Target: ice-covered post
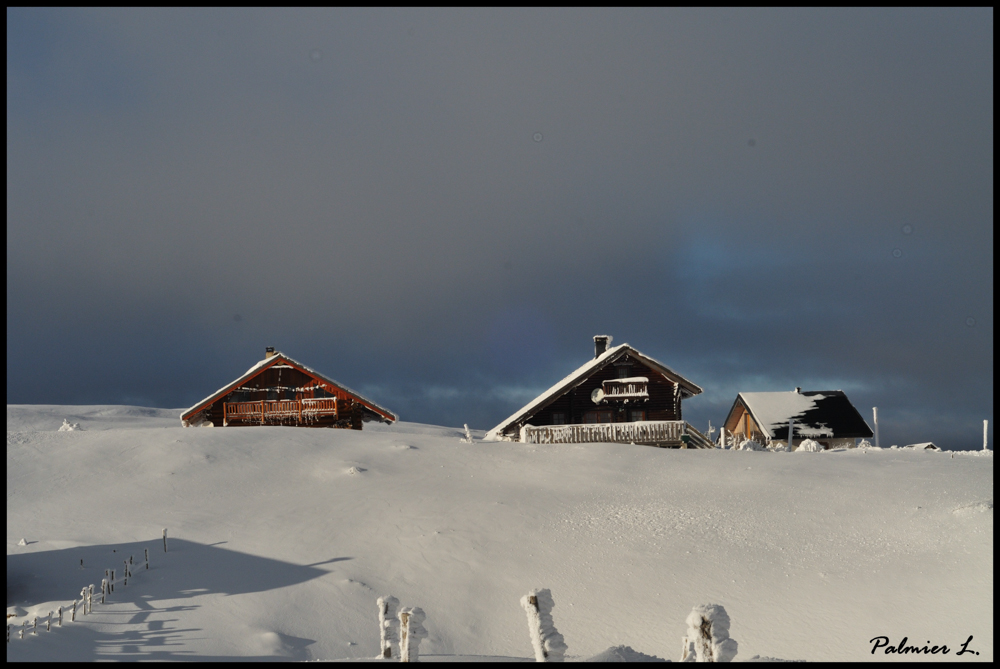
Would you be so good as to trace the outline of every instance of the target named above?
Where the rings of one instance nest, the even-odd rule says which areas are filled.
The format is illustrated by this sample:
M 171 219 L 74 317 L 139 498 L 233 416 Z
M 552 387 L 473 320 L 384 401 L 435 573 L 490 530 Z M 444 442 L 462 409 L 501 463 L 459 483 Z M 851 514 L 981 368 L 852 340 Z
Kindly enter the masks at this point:
M 108 582 L 106 578 L 102 579 L 101 592 L 101 598 L 100 603 L 105 604 L 107 594 L 108 586 Z
M 873 407 L 873 417 L 875 437 L 875 445 L 877 449 L 879 446 L 879 435 L 878 420 L 877 407 Z
M 795 449 L 793 444 L 794 424 L 794 418 L 789 419 L 788 438 L 788 451 L 794 451 Z
M 145 560 L 145 569 L 147 570 L 149 569 L 148 548 L 144 548 Z
M 402 608 L 398 614 L 400 625 L 400 662 L 419 662 L 419 644 L 422 639 L 427 637 L 427 633 L 422 624 L 426 616 L 420 607 Z
M 128 561 L 126 560 L 124 561 L 123 580 L 123 585 L 127 587 L 129 573 L 128 570 Z
M 163 542 L 164 552 L 167 552 L 167 528 L 163 528 L 162 532 Z
M 729 637 L 730 618 L 722 605 L 709 604 L 694 607 L 686 620 L 688 626 L 687 635 L 683 640 L 682 662 L 730 662 L 737 655 L 738 643 Z
M 89 584 L 87 591 L 87 604 L 89 611 L 87 612 L 92 613 L 93 596 L 94 586 L 93 584 Z
M 71 614 L 71 621 L 75 623 L 75 618 L 77 606 L 77 602 L 78 601 L 74 600 L 72 609 Z
M 58 626 L 60 627 L 62 626 L 63 618 L 63 607 L 61 606 L 59 607 L 58 608 Z
M 463 441 L 466 443 L 473 443 L 473 438 L 470 430 L 467 424 L 463 424 L 464 426 L 465 437 Z
M 387 595 L 378 598 L 377 602 L 379 613 L 380 641 L 381 650 L 380 657 L 387 659 L 392 657 L 391 647 L 393 643 L 399 644 L 399 622 L 396 617 L 399 601 L 394 597 Z
M 988 443 L 987 439 L 988 433 L 988 420 L 983 420 L 983 450 L 985 451 L 989 449 L 987 447 Z
M 83 609 L 82 614 L 86 616 L 88 612 L 87 607 L 87 589 L 85 586 L 81 591 L 81 601 Z
M 521 599 L 521 604 L 527 615 L 529 630 L 537 662 L 560 662 L 564 660 L 564 655 L 567 648 L 563 637 L 555 628 L 551 612 L 554 607 L 554 601 L 549 589 L 532 590 Z
M 46 626 L 46 631 L 51 631 L 51 626 L 53 613 L 51 610 L 48 614 L 48 616 Z
M 34 616 L 33 621 L 32 635 L 37 635 L 37 632 L 38 620 L 37 616 Z

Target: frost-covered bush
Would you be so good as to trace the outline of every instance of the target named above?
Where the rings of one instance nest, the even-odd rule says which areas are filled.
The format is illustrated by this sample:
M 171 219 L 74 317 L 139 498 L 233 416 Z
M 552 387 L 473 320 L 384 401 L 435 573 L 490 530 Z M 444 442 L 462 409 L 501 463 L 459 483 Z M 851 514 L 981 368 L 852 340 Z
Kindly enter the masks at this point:
M 79 423 L 71 423 L 66 419 L 64 418 L 62 426 L 57 430 L 61 432 L 74 431 L 78 431 L 82 429 Z
M 874 448 L 871 442 L 866 439 L 862 439 L 857 445 L 857 448 L 862 449 L 869 449 Z
M 567 647 L 562 636 L 555 628 L 551 612 L 554 607 L 554 601 L 549 589 L 532 590 L 521 599 L 521 604 L 527 614 L 530 635 L 537 662 L 544 662 L 563 661 Z
M 824 450 L 824 448 L 820 443 L 810 439 L 804 439 L 795 450 L 798 452 L 819 452 Z
M 687 634 L 683 639 L 683 649 L 682 662 L 730 662 L 737 655 L 738 643 L 729 637 L 730 618 L 722 605 L 711 604 L 695 606 L 685 621 L 688 625 Z
M 771 441 L 767 446 L 767 450 L 774 452 L 785 452 L 789 451 L 787 443 L 782 441 Z
M 745 439 L 737 446 L 737 450 L 757 451 L 761 451 L 765 450 L 763 445 L 756 441 L 751 439 Z
M 469 444 L 473 443 L 473 437 L 470 429 L 468 425 L 463 424 L 465 437 L 460 440 L 463 443 L 469 443 Z

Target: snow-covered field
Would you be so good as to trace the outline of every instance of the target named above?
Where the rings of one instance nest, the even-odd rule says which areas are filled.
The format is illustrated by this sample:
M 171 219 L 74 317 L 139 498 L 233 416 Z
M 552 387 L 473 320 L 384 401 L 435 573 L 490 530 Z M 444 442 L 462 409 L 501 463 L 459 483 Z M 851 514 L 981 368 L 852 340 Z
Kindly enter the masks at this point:
M 554 622 L 568 644 L 568 659 L 585 659 L 621 644 L 648 655 L 678 660 L 687 615 L 696 604 L 718 603 L 727 608 L 740 661 L 759 656 L 813 660 L 897 659 L 897 655 L 870 655 L 873 637 L 887 636 L 891 644 L 948 645 L 947 659 L 993 660 L 993 454 L 883 450 L 789 453 L 677 450 L 606 444 L 528 446 L 508 443 L 461 443 L 462 430 L 408 423 L 365 427 L 364 431 L 278 428 L 182 429 L 175 410 L 109 406 L 19 406 L 7 408 L 7 612 L 41 616 L 71 602 L 85 584 L 99 585 L 105 569 L 150 548 L 151 570 L 136 568 L 129 584 L 77 622 L 9 641 L 7 660 L 345 659 L 374 657 L 379 649 L 376 598 L 384 593 L 427 612 L 421 659 L 533 658 L 526 619 L 518 600 L 532 588 L 550 588 L 555 601 Z M 64 419 L 81 425 L 80 431 L 57 431 Z M 973 654 L 955 655 L 971 634 Z M 168 527 L 170 552 L 164 553 L 160 533 Z

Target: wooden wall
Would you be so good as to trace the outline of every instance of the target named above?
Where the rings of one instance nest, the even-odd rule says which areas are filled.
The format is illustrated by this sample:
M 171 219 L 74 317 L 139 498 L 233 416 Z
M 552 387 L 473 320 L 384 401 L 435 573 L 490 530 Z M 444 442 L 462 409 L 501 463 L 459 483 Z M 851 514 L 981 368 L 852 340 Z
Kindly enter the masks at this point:
M 649 399 L 624 403 L 614 402 L 605 402 L 599 405 L 592 403 L 591 394 L 596 388 L 601 388 L 604 381 L 619 379 L 618 365 L 609 364 L 594 373 L 584 382 L 525 420 L 533 426 L 553 425 L 553 413 L 563 413 L 566 424 L 579 424 L 584 422 L 584 413 L 594 410 L 614 410 L 613 422 L 630 422 L 630 410 L 646 410 L 645 420 L 656 421 L 682 420 L 680 402 L 676 384 L 636 359 L 629 356 L 630 367 L 627 377 L 644 376 L 649 379 L 648 386 Z M 504 431 L 512 436 L 518 433 L 518 427 L 514 425 Z

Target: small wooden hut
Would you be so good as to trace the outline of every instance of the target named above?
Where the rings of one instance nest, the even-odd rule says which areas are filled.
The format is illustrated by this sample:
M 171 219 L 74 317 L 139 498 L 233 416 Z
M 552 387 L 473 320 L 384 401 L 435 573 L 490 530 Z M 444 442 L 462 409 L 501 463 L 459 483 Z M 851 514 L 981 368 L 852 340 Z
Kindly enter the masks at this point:
M 183 426 L 233 426 L 278 425 L 308 427 L 334 427 L 361 430 L 364 422 L 375 421 L 391 423 L 399 419 L 397 415 L 269 346 L 264 358 L 240 377 L 183 412 L 180 417 Z
M 804 439 L 811 439 L 821 444 L 825 449 L 854 447 L 856 438 L 872 438 L 873 432 L 843 391 L 805 391 L 798 388 L 789 392 L 745 392 L 739 393 L 723 425 L 726 432 L 740 438 L 751 439 L 763 445 L 778 441 L 796 449 Z M 793 433 L 789 435 L 790 425 Z

